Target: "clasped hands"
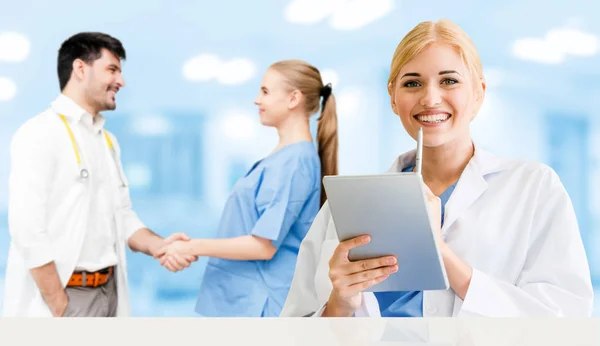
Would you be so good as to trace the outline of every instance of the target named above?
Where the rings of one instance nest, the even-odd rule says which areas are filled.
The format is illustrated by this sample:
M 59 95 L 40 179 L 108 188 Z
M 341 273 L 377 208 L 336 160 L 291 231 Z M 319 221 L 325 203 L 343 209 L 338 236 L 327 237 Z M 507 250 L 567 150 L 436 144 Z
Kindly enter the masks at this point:
M 153 252 L 152 256 L 156 259 L 158 259 L 161 265 L 172 272 L 177 272 L 189 267 L 193 262 L 197 261 L 198 257 L 194 255 L 190 254 L 186 251 L 188 247 L 190 239 L 185 233 L 175 233 L 165 238 L 157 249 Z

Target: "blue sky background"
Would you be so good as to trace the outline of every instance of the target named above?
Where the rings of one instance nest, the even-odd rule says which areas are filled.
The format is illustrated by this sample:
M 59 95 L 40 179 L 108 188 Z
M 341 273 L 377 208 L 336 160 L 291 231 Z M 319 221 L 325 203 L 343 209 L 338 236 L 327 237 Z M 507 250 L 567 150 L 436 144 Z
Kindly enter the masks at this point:
M 132 198 L 136 211 L 151 228 L 164 235 L 183 230 L 194 237 L 214 236 L 223 203 L 236 179 L 257 159 L 267 154 L 277 144 L 274 129 L 260 127 L 254 102 L 264 70 L 275 60 L 301 58 L 322 69 L 325 81 L 332 82 L 338 103 L 340 140 L 340 172 L 344 174 L 373 173 L 385 171 L 397 155 L 415 146 L 389 107 L 386 84 L 391 56 L 401 38 L 419 21 L 446 18 L 456 21 L 473 38 L 482 58 L 489 89 L 481 113 L 472 124 L 473 136 L 479 145 L 500 155 L 543 161 L 556 169 L 572 197 L 577 212 L 596 287 L 600 290 L 600 117 L 600 23 L 596 17 L 600 10 L 600 2 L 584 1 L 437 1 L 352 0 L 162 1 L 129 2 L 108 0 L 101 2 L 59 1 L 0 1 L 0 181 L 7 182 L 9 169 L 8 150 L 11 136 L 20 124 L 47 108 L 59 92 L 56 71 L 56 55 L 61 42 L 78 31 L 103 31 L 121 39 L 129 55 L 123 67 L 126 85 L 117 96 L 118 111 L 108 113 L 107 127 L 116 133 L 124 151 L 124 166 L 132 187 Z M 133 310 L 136 316 L 193 316 L 193 307 L 206 261 L 202 260 L 183 273 L 171 274 L 143 255 L 129 254 Z M 0 184 L 0 292 L 9 241 L 6 216 L 7 184 Z

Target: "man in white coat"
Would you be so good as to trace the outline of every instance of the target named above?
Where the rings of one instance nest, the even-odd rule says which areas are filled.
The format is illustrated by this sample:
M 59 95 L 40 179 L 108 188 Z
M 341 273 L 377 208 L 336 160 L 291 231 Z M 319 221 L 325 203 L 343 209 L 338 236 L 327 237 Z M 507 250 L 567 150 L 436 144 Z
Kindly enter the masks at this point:
M 482 104 L 486 87 L 479 56 L 470 38 L 455 24 L 447 20 L 420 23 L 402 40 L 394 53 L 388 87 L 392 109 L 399 117 L 406 131 L 413 138 L 417 138 L 419 127 L 423 129 L 422 176 L 427 194 L 434 231 L 449 281 L 450 289 L 437 291 L 383 292 L 372 293 L 365 290 L 385 280 L 406 263 L 400 263 L 392 256 L 352 262 L 348 259 L 349 251 L 370 241 L 367 229 L 364 235 L 339 243 L 328 205 L 324 205 L 300 247 L 294 279 L 281 316 L 316 316 L 333 317 L 370 316 L 397 317 L 464 316 L 507 317 L 589 317 L 592 311 L 593 295 L 589 268 L 572 203 L 557 174 L 549 167 L 540 163 L 500 158 L 473 144 L 470 133 L 470 125 Z M 414 171 L 416 157 L 414 150 L 400 156 L 388 172 Z
M 4 307 L 4 316 L 23 316 L 34 317 L 87 316 L 102 317 L 127 316 L 129 312 L 127 284 L 126 244 L 134 251 L 152 256 L 163 246 L 177 240 L 188 240 L 187 236 L 181 233 L 162 238 L 145 227 L 132 209 L 127 182 L 120 161 L 120 149 L 116 138 L 104 129 L 105 118 L 99 112 L 116 109 L 115 94 L 125 85 L 121 70 L 121 60 L 125 59 L 126 53 L 120 41 L 106 34 L 89 32 L 76 34 L 65 41 L 58 51 L 58 74 L 61 93 L 48 109 L 29 120 L 18 129 L 11 142 L 11 168 L 9 182 L 9 228 L 11 239 L 6 272 Z M 177 271 L 189 266 L 196 257 L 171 257 L 164 263 L 168 270 Z

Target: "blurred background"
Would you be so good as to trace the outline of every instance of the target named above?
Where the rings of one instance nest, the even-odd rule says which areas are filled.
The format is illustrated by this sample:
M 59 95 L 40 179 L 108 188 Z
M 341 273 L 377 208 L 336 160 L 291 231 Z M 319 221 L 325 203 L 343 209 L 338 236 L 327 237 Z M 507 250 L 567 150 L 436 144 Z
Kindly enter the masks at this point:
M 416 2 L 396 0 L 280 0 L 160 1 L 131 2 L 110 0 L 99 2 L 63 1 L 0 1 L 0 183 L 0 237 L 0 307 L 9 240 L 7 225 L 7 185 L 9 169 L 9 143 L 14 132 L 24 122 L 47 108 L 59 93 L 55 62 L 60 44 L 71 35 L 81 31 L 102 31 L 121 39 L 128 53 L 123 68 L 126 85 L 117 96 L 117 111 L 107 113 L 107 128 L 116 134 L 123 149 L 123 164 L 130 183 L 134 209 L 147 225 L 161 235 L 182 231 L 193 237 L 214 237 L 223 204 L 235 182 L 252 164 L 275 148 L 277 137 L 273 129 L 261 127 L 253 101 L 259 90 L 263 71 L 276 60 L 295 58 L 306 60 L 321 69 L 325 83 L 331 82 L 338 101 L 341 175 L 385 172 L 398 155 L 414 147 L 414 141 L 405 134 L 400 122 L 390 109 L 386 86 L 392 54 L 401 38 L 419 21 L 449 18 L 458 23 L 472 37 L 482 57 L 488 88 L 484 106 L 472 126 L 473 136 L 480 146 L 497 154 L 547 163 L 557 171 L 574 202 L 597 294 L 600 293 L 600 28 L 600 2 L 575 0 L 551 2 L 540 0 L 508 0 L 494 3 L 470 0 Z M 138 316 L 195 316 L 193 310 L 206 261 L 201 259 L 186 271 L 172 274 L 144 255 L 129 253 L 129 272 L 133 315 Z M 600 316 L 600 299 L 596 299 L 595 316 Z

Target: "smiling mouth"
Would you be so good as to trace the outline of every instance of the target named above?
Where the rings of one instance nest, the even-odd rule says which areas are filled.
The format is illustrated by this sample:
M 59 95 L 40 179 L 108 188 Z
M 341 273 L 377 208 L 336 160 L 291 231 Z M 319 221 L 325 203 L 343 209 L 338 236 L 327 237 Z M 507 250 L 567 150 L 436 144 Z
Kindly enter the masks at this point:
M 447 120 L 451 117 L 451 115 L 447 113 L 438 113 L 440 114 L 426 115 L 422 115 L 418 114 L 414 116 L 413 117 L 419 121 L 425 123 L 430 123 L 432 124 L 439 123 L 443 122 Z

